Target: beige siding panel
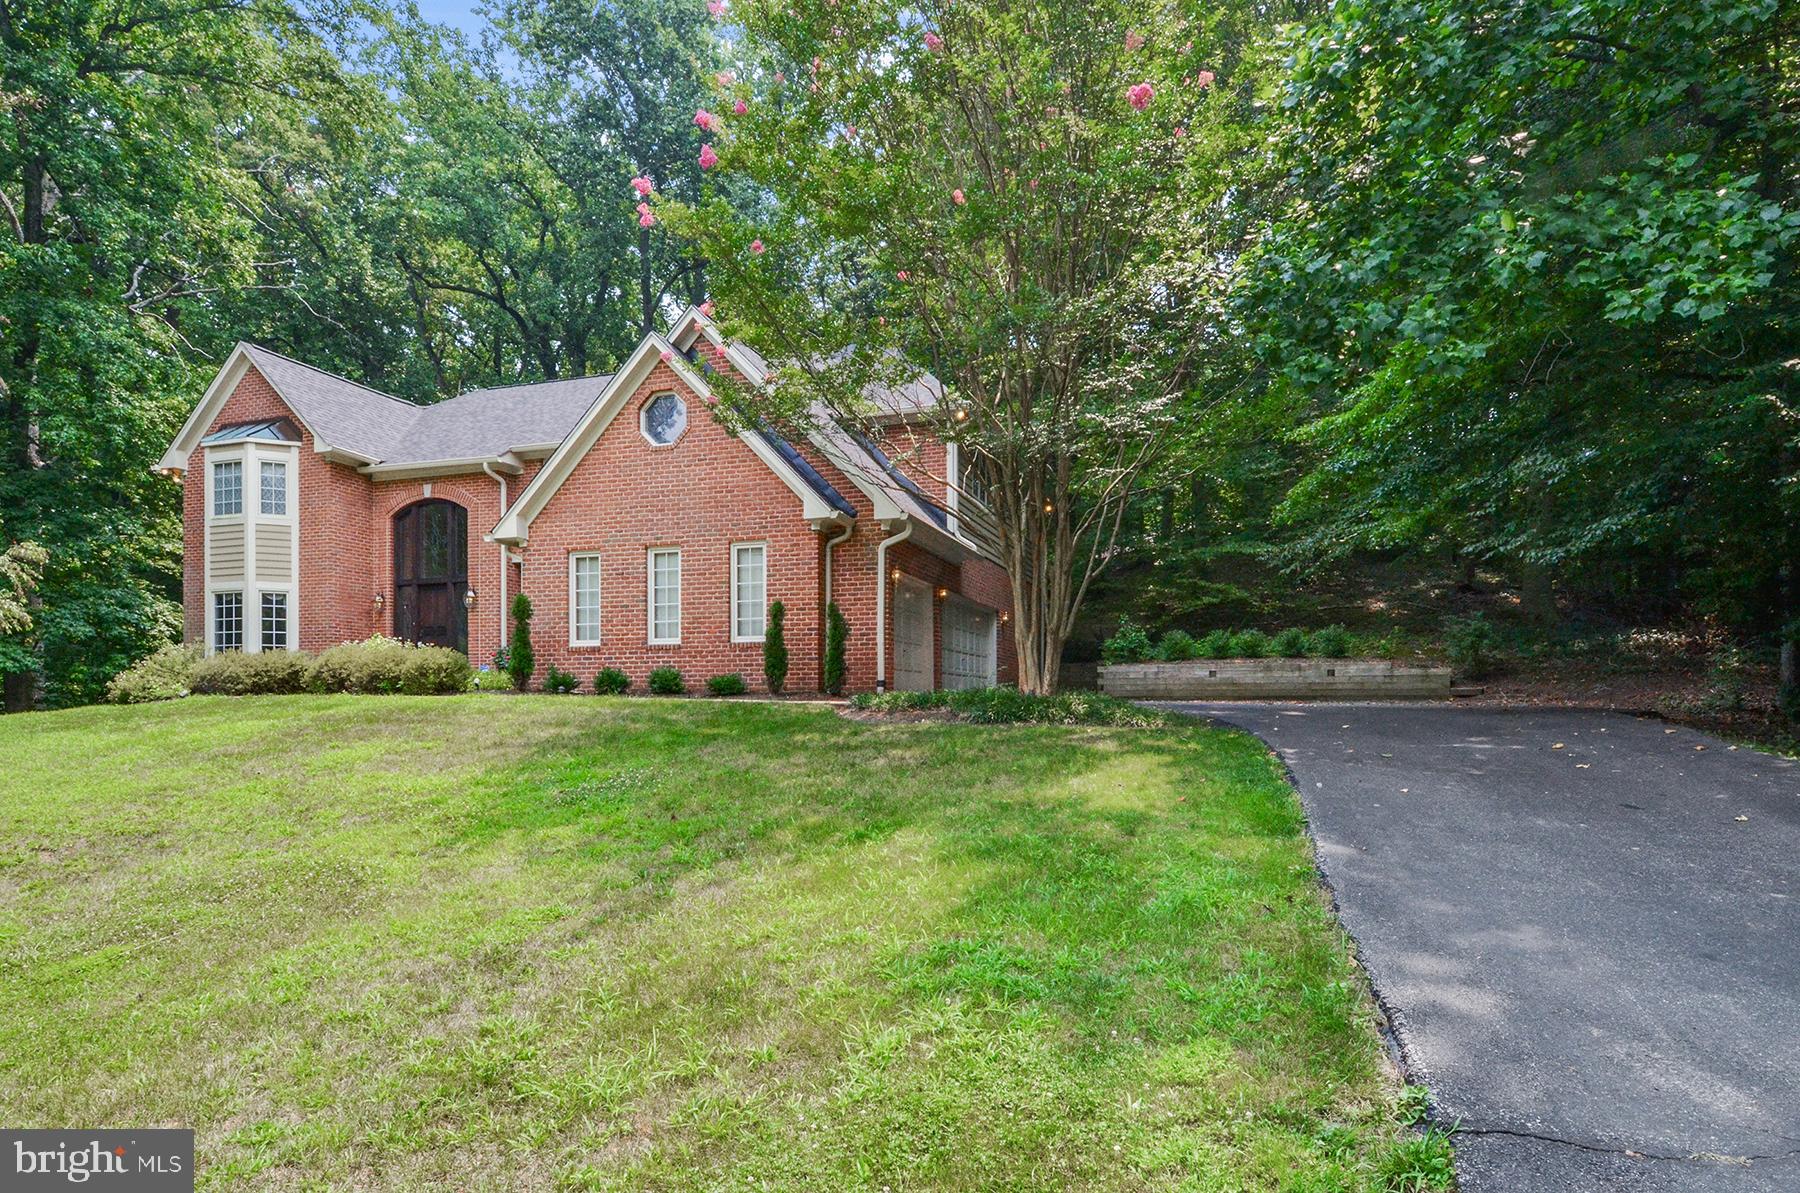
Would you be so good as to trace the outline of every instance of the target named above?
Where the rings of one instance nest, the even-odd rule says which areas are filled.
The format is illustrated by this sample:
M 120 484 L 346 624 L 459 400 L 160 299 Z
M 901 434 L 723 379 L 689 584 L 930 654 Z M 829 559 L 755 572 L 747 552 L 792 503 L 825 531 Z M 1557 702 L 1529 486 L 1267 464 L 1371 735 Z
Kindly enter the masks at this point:
M 293 562 L 292 537 L 290 528 L 285 524 L 263 526 L 259 524 L 256 540 L 256 577 L 258 581 L 285 584 L 291 582 Z
M 243 580 L 245 573 L 245 529 L 243 523 L 227 523 L 210 526 L 210 575 L 214 583 Z

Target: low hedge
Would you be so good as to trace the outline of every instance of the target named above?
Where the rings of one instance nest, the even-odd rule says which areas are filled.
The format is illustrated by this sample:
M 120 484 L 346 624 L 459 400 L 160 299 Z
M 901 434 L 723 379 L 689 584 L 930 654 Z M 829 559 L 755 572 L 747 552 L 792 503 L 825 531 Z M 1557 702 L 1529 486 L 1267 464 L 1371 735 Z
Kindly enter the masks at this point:
M 198 646 L 173 646 L 164 648 L 117 675 L 108 686 L 108 699 L 118 703 L 139 703 L 177 698 L 190 694 L 249 695 L 333 693 L 434 695 L 460 693 L 474 686 L 475 674 L 464 654 L 448 648 L 411 644 L 377 635 L 365 641 L 341 644 L 314 656 L 300 652 L 272 651 L 258 653 L 224 652 L 204 659 Z
M 109 703 L 134 704 L 174 699 L 185 696 L 192 690 L 193 675 L 203 656 L 198 646 L 169 645 L 142 659 L 117 675 L 109 682 L 106 695 Z
M 1096 692 L 1076 691 L 1047 696 L 1028 695 L 1008 686 L 951 691 L 862 693 L 852 697 L 851 707 L 861 710 L 890 713 L 932 710 L 943 710 L 971 723 L 996 724 L 1029 723 L 1145 728 L 1166 726 L 1172 722 L 1169 714 Z

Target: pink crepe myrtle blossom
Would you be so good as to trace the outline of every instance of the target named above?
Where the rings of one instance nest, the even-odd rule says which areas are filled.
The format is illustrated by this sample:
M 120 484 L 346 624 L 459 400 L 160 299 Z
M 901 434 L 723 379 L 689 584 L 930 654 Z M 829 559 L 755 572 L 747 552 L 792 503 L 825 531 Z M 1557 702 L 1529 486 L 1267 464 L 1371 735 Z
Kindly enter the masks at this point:
M 1154 95 L 1154 90 L 1150 82 L 1140 82 L 1127 89 L 1127 98 L 1132 108 L 1138 111 L 1143 111 L 1148 107 Z
M 750 249 L 753 254 L 760 255 L 765 251 L 764 243 L 759 239 L 754 239 L 750 245 Z
M 1136 30 L 1128 32 L 1125 41 L 1125 48 L 1129 51 L 1134 52 L 1142 48 L 1145 43 L 1145 36 Z
M 710 299 L 705 301 L 701 304 L 699 309 L 701 314 L 709 318 L 712 316 L 714 308 L 714 302 Z
M 663 349 L 659 355 L 664 364 L 672 364 L 674 359 L 674 355 L 672 351 L 668 349 Z
M 773 81 L 777 84 L 784 84 L 786 80 L 785 73 L 781 71 L 776 71 L 773 77 Z
M 1174 137 L 1178 138 L 1184 138 L 1187 131 L 1184 126 L 1178 125 L 1174 127 L 1173 132 Z
M 735 72 L 729 69 L 718 72 L 715 77 L 719 86 L 724 87 L 732 86 L 736 79 Z
M 654 189 L 654 182 L 648 175 L 633 177 L 631 185 L 642 199 L 650 196 Z
M 726 6 L 723 0 L 708 0 L 706 7 L 709 14 L 716 19 L 721 18 L 725 12 Z
M 966 198 L 962 189 L 958 188 L 953 190 L 951 197 L 954 203 L 959 206 L 966 204 Z
M 923 37 L 923 41 L 928 51 L 935 54 L 941 52 L 944 44 L 943 39 L 936 32 L 927 31 Z
M 704 109 L 698 109 L 694 117 L 694 124 L 706 131 L 713 131 L 716 123 L 716 118 L 708 111 Z
M 1201 70 L 1195 76 L 1195 83 L 1200 87 L 1204 89 L 1212 86 L 1216 77 L 1213 71 L 1209 70 Z
M 647 203 L 641 202 L 635 207 L 639 215 L 639 225 L 645 229 L 655 225 L 657 221 L 653 211 Z
M 816 77 L 822 68 L 822 58 L 816 55 L 812 60 L 810 66 L 811 73 Z
M 1031 178 L 1028 183 L 1028 187 L 1033 190 L 1037 189 L 1039 180 L 1036 178 Z
M 907 282 L 910 278 L 910 273 L 906 270 L 899 270 L 896 275 L 898 280 L 902 282 Z
M 702 169 L 709 169 L 717 164 L 718 158 L 711 143 L 705 143 L 698 157 L 698 162 Z
M 742 116 L 746 114 L 748 110 L 748 104 L 744 99 L 739 99 L 734 102 L 733 109 L 734 115 Z

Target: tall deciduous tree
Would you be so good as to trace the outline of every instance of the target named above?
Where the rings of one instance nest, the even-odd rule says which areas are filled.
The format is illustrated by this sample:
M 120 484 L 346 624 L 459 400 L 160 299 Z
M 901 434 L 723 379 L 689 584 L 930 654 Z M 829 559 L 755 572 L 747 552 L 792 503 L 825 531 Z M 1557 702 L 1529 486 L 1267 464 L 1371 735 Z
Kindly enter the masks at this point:
M 769 205 L 751 211 L 716 200 L 670 217 L 704 245 L 725 324 L 785 363 L 774 391 L 747 397 L 759 414 L 801 424 L 822 405 L 843 420 L 869 416 L 864 389 L 929 368 L 948 388 L 930 429 L 960 443 L 964 458 L 979 461 L 999 552 L 1012 578 L 1021 687 L 1037 692 L 1055 687 L 1063 645 L 1091 580 L 1105 562 L 1134 486 L 1167 444 L 1167 430 L 1209 336 L 1223 172 L 1203 166 L 1233 142 L 1216 93 L 1214 39 L 1171 4 L 1031 2 L 789 4 L 754 0 L 732 5 L 735 65 L 719 76 L 704 164 L 765 190 Z

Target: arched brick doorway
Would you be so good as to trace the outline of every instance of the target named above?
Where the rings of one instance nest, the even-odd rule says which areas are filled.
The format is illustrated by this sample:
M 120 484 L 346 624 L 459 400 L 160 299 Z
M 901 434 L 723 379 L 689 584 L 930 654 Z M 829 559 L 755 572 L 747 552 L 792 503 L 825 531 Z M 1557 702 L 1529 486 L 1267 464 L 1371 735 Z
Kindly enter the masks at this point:
M 395 635 L 405 640 L 451 647 L 468 652 L 467 609 L 464 600 L 468 587 L 467 539 L 467 512 L 461 505 L 436 498 L 416 503 L 400 510 L 393 518 L 395 599 L 394 618 Z

